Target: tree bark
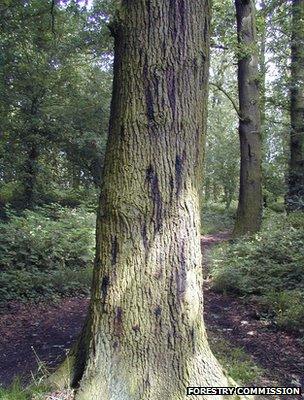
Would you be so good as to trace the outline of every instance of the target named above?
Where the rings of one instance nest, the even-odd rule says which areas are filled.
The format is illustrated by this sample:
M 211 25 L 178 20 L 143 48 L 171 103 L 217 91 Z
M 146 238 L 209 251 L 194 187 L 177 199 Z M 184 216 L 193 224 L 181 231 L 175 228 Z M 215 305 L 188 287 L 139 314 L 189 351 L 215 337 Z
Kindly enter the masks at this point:
M 21 200 L 23 204 L 20 204 L 20 208 L 26 208 L 31 209 L 36 202 L 37 198 L 37 185 L 38 165 L 38 161 L 39 153 L 38 148 L 36 144 L 32 143 L 33 144 L 29 144 L 29 148 L 27 150 L 27 158 L 24 166 L 23 181 L 23 195 Z
M 259 67 L 260 73 L 260 102 L 261 124 L 261 132 L 262 141 L 266 141 L 266 123 L 265 125 L 266 119 L 266 75 L 267 71 L 266 62 L 266 51 L 267 29 L 267 7 L 264 0 L 260 2 L 260 8 L 261 8 L 260 12 L 262 16 L 263 20 L 261 28 L 260 37 L 260 56 L 259 63 L 260 69 Z
M 109 133 L 97 223 L 97 248 L 89 316 L 76 350 L 72 368 L 72 386 L 77 387 L 76 400 L 175 400 L 186 399 L 186 387 L 192 385 L 211 386 L 227 386 L 228 380 L 208 347 L 203 320 L 202 295 L 202 262 L 200 246 L 200 196 L 203 147 L 205 142 L 207 89 L 209 61 L 209 1 L 175 0 L 168 1 L 124 0 L 118 17 L 111 27 L 115 40 L 114 79 Z
M 291 102 L 290 107 L 291 127 L 290 140 L 289 184 L 287 203 L 289 211 L 293 211 L 299 209 L 304 209 L 304 67 L 304 0 L 292 0 L 292 27 L 291 50 L 291 81 L 290 98 Z
M 254 233 L 260 229 L 262 213 L 261 154 L 261 119 L 259 106 L 259 83 L 257 38 L 255 22 L 255 8 L 253 0 L 235 0 L 237 23 L 238 42 L 239 46 L 238 53 L 238 82 L 240 111 L 242 117 L 239 122 L 239 131 L 241 156 L 240 175 L 240 185 L 239 198 L 236 221 L 234 231 L 235 236 Z

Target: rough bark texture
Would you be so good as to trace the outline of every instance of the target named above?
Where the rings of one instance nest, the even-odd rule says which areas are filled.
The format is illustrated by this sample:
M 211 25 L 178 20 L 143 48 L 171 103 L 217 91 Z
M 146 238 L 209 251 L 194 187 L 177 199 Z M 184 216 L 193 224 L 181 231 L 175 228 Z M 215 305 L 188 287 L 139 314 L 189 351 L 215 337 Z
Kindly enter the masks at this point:
M 262 208 L 261 162 L 261 121 L 259 105 L 259 81 L 257 39 L 255 21 L 255 8 L 253 0 L 235 0 L 236 7 L 237 27 L 239 48 L 238 73 L 238 80 L 240 111 L 242 117 L 239 123 L 239 130 L 241 157 L 240 178 L 240 186 L 239 199 L 236 222 L 234 230 L 234 235 L 236 236 L 248 233 L 253 233 L 259 230 L 261 224 Z
M 202 318 L 202 263 L 200 247 L 200 208 L 199 204 L 206 112 L 208 70 L 209 1 L 175 0 L 168 1 L 124 0 L 118 18 L 111 28 L 115 41 L 114 81 L 109 134 L 97 224 L 97 251 L 93 282 L 91 305 L 87 323 L 73 357 L 72 384 L 78 388 L 76 400 L 175 400 L 186 399 L 186 387 L 190 385 L 225 386 L 228 381 L 209 348 Z
M 292 24 L 291 59 L 291 89 L 290 93 L 291 99 L 290 113 L 291 119 L 290 154 L 289 184 L 288 203 L 288 207 L 290 211 L 298 209 L 304 209 L 304 0 L 293 0 L 292 5 Z

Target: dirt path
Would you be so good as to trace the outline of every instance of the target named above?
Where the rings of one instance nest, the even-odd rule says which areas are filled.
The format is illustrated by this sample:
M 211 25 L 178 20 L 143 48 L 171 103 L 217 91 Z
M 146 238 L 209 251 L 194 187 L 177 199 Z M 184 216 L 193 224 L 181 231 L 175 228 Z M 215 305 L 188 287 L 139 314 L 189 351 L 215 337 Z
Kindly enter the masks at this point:
M 29 378 L 31 371 L 37 371 L 37 358 L 50 366 L 56 365 L 64 356 L 67 350 L 75 340 L 83 324 L 88 304 L 88 299 L 71 298 L 60 301 L 57 305 L 45 306 L 32 306 L 16 304 L 11 304 L 9 309 L 0 315 L 0 384 L 7 386 L 16 376 L 23 376 L 25 380 Z M 304 356 L 303 345 L 300 340 L 293 335 L 277 331 L 257 318 L 255 309 L 253 305 L 244 304 L 241 300 L 215 293 L 210 288 L 210 284 L 207 278 L 205 288 L 205 319 L 209 335 L 224 337 L 236 345 L 242 347 L 252 356 L 253 360 L 267 371 L 265 376 L 266 382 L 276 381 L 280 384 L 293 384 L 298 381 L 304 386 Z M 209 261 L 211 247 L 218 243 L 229 239 L 229 232 L 223 232 L 218 234 L 205 236 L 201 241 L 205 256 L 205 268 Z

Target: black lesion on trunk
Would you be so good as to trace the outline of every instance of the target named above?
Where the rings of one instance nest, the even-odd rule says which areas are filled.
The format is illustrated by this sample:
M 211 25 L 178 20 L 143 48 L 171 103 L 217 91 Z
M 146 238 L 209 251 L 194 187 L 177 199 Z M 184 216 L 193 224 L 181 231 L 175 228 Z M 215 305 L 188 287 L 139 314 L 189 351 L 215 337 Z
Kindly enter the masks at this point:
M 145 94 L 146 110 L 146 114 L 149 125 L 150 124 L 154 121 L 154 111 L 153 96 L 151 88 L 151 83 L 148 79 L 149 74 L 148 73 L 148 60 L 146 60 L 143 69 L 143 74 L 144 90 Z
M 143 224 L 142 222 L 141 229 L 141 234 L 144 247 L 146 252 L 148 251 L 149 246 L 147 232 L 147 226 L 145 222 Z
M 151 195 L 153 203 L 153 211 L 155 228 L 155 232 L 159 232 L 162 226 L 163 212 L 163 207 L 161 193 L 160 193 L 158 177 L 157 173 L 154 169 L 152 165 L 150 164 L 147 169 L 146 172 L 146 179 L 150 187 Z
M 182 242 L 179 251 L 179 256 L 178 261 L 179 259 L 179 264 L 175 270 L 176 278 L 177 296 L 179 300 L 182 300 L 185 294 L 186 288 L 186 267 L 185 248 L 185 244 L 183 240 Z
M 171 174 L 169 182 L 170 190 L 170 202 L 171 204 L 173 200 L 174 184 L 174 179 L 172 175 Z
M 162 331 L 162 319 L 161 317 L 162 313 L 162 309 L 159 305 L 155 307 L 153 313 L 154 311 L 154 317 L 155 315 L 157 325 L 160 331 L 161 329 Z
M 111 252 L 111 263 L 113 267 L 117 262 L 117 255 L 119 250 L 119 246 L 117 238 L 117 236 L 113 236 L 115 237 L 112 237 Z
M 192 327 L 190 333 L 190 340 L 191 338 L 190 342 L 191 341 L 193 353 L 195 353 L 195 331 L 194 327 Z
M 140 332 L 140 327 L 137 323 L 137 325 L 132 326 L 132 330 L 136 333 Z
M 123 333 L 123 319 L 122 321 L 123 312 L 121 307 L 117 307 L 115 311 L 114 326 L 114 332 L 116 336 L 121 336 Z
M 253 159 L 252 158 L 251 147 L 249 143 L 248 146 L 248 152 L 249 160 Z
M 183 174 L 185 158 L 185 151 L 181 157 L 179 154 L 176 156 L 175 165 L 175 174 L 176 192 L 176 196 L 178 197 L 181 191 L 183 179 Z
M 110 280 L 108 275 L 106 275 L 102 278 L 101 287 L 100 285 L 101 299 L 100 301 L 101 305 L 101 309 L 103 313 L 107 313 L 105 305 L 106 303 L 106 298 L 107 296 L 110 283 Z
M 156 317 L 160 317 L 162 312 L 162 310 L 160 306 L 157 306 L 154 310 L 154 314 Z
M 107 295 L 109 283 L 110 283 L 109 277 L 107 275 L 103 277 L 101 285 L 101 291 L 103 299 L 105 299 Z

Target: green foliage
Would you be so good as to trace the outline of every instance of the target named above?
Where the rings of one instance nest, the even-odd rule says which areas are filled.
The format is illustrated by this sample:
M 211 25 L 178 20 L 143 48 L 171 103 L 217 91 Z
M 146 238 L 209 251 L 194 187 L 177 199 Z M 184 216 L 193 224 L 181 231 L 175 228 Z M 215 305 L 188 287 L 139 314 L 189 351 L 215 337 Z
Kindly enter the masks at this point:
M 209 340 L 210 345 L 213 352 L 219 360 L 221 364 L 227 371 L 229 376 L 233 379 L 240 384 L 253 384 L 262 374 L 262 369 L 254 363 L 248 354 L 241 348 L 233 345 L 225 339 L 210 335 Z
M 237 133 L 237 115 L 229 99 L 216 86 L 212 85 L 210 89 L 208 113 L 208 132 L 206 144 L 205 172 L 204 181 L 204 192 L 206 202 L 223 202 L 228 209 L 237 196 L 239 181 L 239 141 Z M 236 88 L 236 71 L 233 62 L 233 56 L 229 53 L 218 53 L 215 49 L 212 54 L 211 81 L 226 91 L 233 98 L 237 99 Z M 227 76 L 229 73 L 229 80 Z
M 0 301 L 4 301 L 20 299 L 29 299 L 33 300 L 70 295 L 74 293 L 87 293 L 91 279 L 91 272 L 94 254 L 94 236 L 95 218 L 93 214 L 81 209 L 68 209 L 57 205 L 41 208 L 34 211 L 26 211 L 20 215 L 9 213 L 9 221 L 0 223 L 0 267 L 1 271 L 0 280 Z
M 278 326 L 285 328 L 283 329 L 292 330 L 303 331 L 304 327 L 304 290 L 294 289 L 296 290 L 292 290 L 276 291 L 274 290 L 268 293 L 260 299 L 261 309 L 269 315 L 274 315 Z
M 97 1 L 91 9 L 76 1 L 55 2 L 53 12 L 49 1 L 44 0 L 24 2 L 17 0 L 0 4 L 1 22 L 0 55 L 0 116 L 1 126 L 0 149 L 0 203 L 9 204 L 18 209 L 30 208 L 52 201 L 52 192 L 69 189 L 89 188 L 99 185 L 107 133 L 112 79 L 112 74 L 110 70 L 112 43 L 106 24 L 107 14 L 101 11 Z
M 266 220 L 262 232 L 252 237 L 240 239 L 232 243 L 223 245 L 215 250 L 212 271 L 214 282 L 214 289 L 229 292 L 244 296 L 254 296 L 261 305 L 267 305 L 269 311 L 273 312 L 279 325 L 288 326 L 292 329 L 304 328 L 303 320 L 304 306 L 303 298 L 304 292 L 304 214 L 299 212 L 284 216 L 271 213 Z

